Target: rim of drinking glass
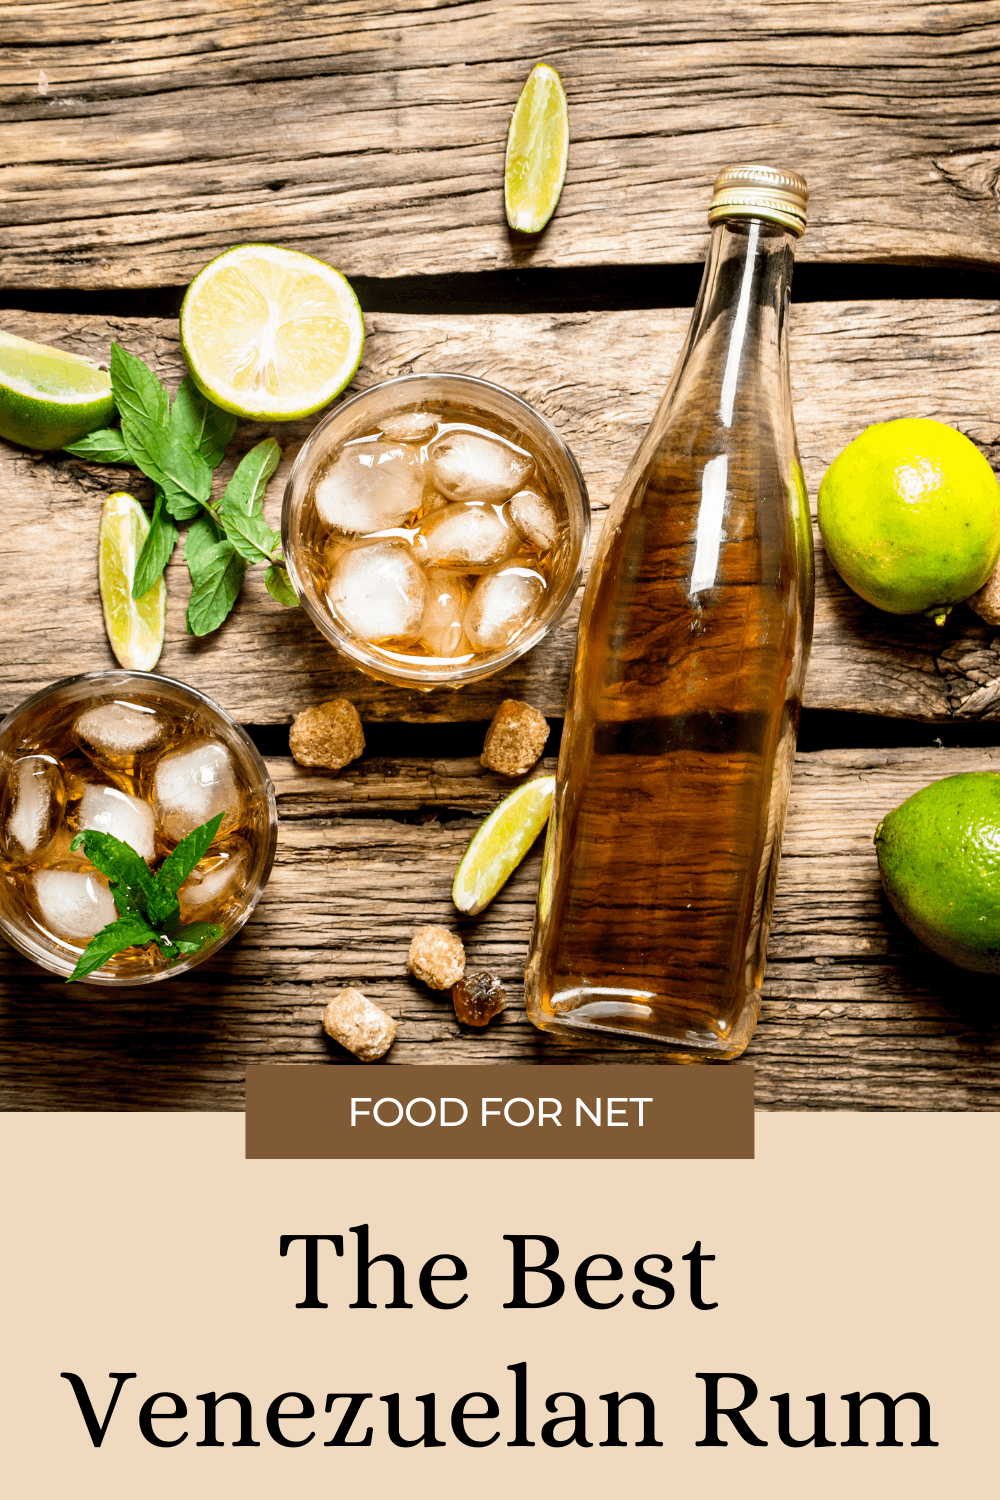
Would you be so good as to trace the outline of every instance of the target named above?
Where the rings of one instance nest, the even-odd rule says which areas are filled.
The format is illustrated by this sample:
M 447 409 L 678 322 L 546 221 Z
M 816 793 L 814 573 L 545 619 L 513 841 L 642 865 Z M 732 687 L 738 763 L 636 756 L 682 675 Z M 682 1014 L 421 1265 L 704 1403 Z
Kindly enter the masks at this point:
M 274 789 L 262 756 L 244 729 L 212 699 L 191 685 L 161 674 L 119 668 L 90 673 L 82 673 L 60 679 L 26 698 L 0 721 L 0 740 L 17 718 L 58 691 L 84 683 L 109 683 L 127 680 L 167 684 L 196 699 L 214 713 L 235 733 L 260 778 L 268 808 L 268 823 L 263 863 L 257 887 L 230 929 L 215 943 L 202 950 L 158 971 L 149 971 L 136 976 L 103 975 L 98 971 L 74 982 L 123 988 L 150 984 L 188 972 L 218 952 L 240 931 L 254 911 L 267 885 L 273 865 L 277 840 L 277 809 Z M 0 913 L 0 932 L 22 956 L 49 972 L 66 979 L 66 974 L 31 951 Z
M 459 687 L 499 672 L 534 648 L 564 616 L 580 585 L 588 550 L 591 522 L 591 510 L 586 481 L 570 448 L 545 416 L 517 394 L 495 383 L 462 372 L 445 370 L 397 376 L 368 387 L 339 404 L 320 421 L 303 444 L 295 460 L 284 490 L 281 521 L 282 545 L 285 566 L 302 607 L 317 628 L 336 649 L 359 666 L 384 680 L 427 690 L 437 687 Z M 447 379 L 498 394 L 524 411 L 532 421 L 541 424 L 569 466 L 578 487 L 582 528 L 575 568 L 560 599 L 549 618 L 503 650 L 485 659 L 453 669 L 438 667 L 407 667 L 375 652 L 341 632 L 332 614 L 319 610 L 308 596 L 306 584 L 297 567 L 291 536 L 291 505 L 296 482 L 308 465 L 311 450 L 326 427 L 341 419 L 344 413 L 381 390 Z

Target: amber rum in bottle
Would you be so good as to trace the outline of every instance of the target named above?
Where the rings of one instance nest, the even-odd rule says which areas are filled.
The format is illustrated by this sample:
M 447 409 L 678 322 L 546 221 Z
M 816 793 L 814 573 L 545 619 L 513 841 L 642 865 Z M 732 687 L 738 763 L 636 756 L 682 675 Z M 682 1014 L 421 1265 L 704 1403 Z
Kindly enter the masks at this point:
M 527 975 L 528 1015 L 542 1029 L 606 1033 L 660 1043 L 679 1060 L 732 1058 L 742 1052 L 755 1028 L 812 620 L 812 529 L 792 420 L 787 339 L 794 244 L 805 228 L 806 183 L 794 173 L 740 164 L 720 174 L 710 211 L 711 243 L 696 307 L 676 372 L 609 511 L 585 595 Z

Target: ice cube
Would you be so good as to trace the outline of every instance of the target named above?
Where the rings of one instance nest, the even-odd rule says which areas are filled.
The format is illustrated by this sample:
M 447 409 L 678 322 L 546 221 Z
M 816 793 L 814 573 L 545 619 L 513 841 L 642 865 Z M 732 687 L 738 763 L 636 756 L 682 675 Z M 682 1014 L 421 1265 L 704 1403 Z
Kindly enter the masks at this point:
M 430 565 L 466 573 L 481 572 L 506 560 L 517 547 L 517 535 L 494 506 L 464 505 L 451 505 L 435 514 L 422 530 Z
M 415 411 L 395 415 L 388 418 L 381 424 L 381 437 L 390 442 L 404 442 L 423 443 L 433 436 L 439 424 L 440 418 L 428 412 Z
M 178 891 L 178 900 L 185 920 L 193 916 L 200 918 L 209 907 L 215 907 L 236 893 L 236 886 L 247 870 L 250 849 L 240 841 L 228 848 L 213 850 L 200 861 Z
M 169 732 L 166 720 L 151 707 L 120 701 L 99 704 L 77 717 L 72 730 L 73 738 L 95 764 L 110 770 L 132 771 L 141 755 L 154 749 L 165 741 Z
M 152 778 L 152 802 L 160 830 L 168 841 L 178 842 L 206 822 L 220 813 L 226 813 L 218 833 L 223 833 L 234 827 L 240 817 L 240 796 L 233 763 L 227 748 L 220 741 L 206 738 L 186 742 L 167 752 L 157 761 Z
M 544 497 L 530 490 L 521 490 L 511 500 L 509 506 L 509 517 L 515 529 L 524 540 L 541 551 L 548 551 L 555 544 L 559 527 L 557 514 L 551 503 Z
M 39 754 L 20 757 L 12 762 L 2 798 L 2 816 L 0 820 L 0 841 L 7 856 L 14 860 L 40 857 L 51 842 L 59 826 L 66 795 L 65 783 L 58 761 L 49 755 Z
M 314 490 L 315 505 L 321 520 L 335 531 L 348 535 L 358 535 L 401 525 L 422 503 L 426 477 L 417 452 L 407 447 L 380 442 L 366 442 L 348 445 L 328 468 L 322 471 Z
M 44 926 L 55 936 L 73 943 L 85 943 L 110 923 L 115 921 L 118 915 L 111 894 L 94 873 L 56 869 L 43 869 L 35 872 L 33 879 L 35 898 Z
M 403 540 L 383 540 L 342 553 L 333 569 L 327 596 L 331 608 L 346 628 L 360 639 L 371 642 L 400 639 L 411 640 L 417 637 L 427 597 L 427 581 L 409 546 Z
M 462 579 L 454 574 L 434 569 L 427 572 L 428 597 L 420 627 L 420 644 L 434 656 L 449 658 L 468 652 L 470 648 L 464 634 L 463 620 L 469 597 L 469 589 Z
M 465 617 L 464 628 L 473 648 L 479 651 L 500 649 L 506 646 L 535 613 L 545 591 L 545 582 L 539 574 L 528 568 L 511 566 L 496 572 L 484 574 L 473 589 Z
M 147 862 L 152 861 L 155 853 L 155 835 L 156 819 L 152 808 L 148 803 L 113 786 L 88 785 L 84 788 L 76 818 L 79 830 L 91 829 L 110 834 L 129 845 Z
M 492 504 L 504 502 L 521 487 L 534 468 L 533 459 L 499 439 L 464 430 L 456 430 L 448 433 L 436 440 L 428 451 L 434 486 L 450 500 Z

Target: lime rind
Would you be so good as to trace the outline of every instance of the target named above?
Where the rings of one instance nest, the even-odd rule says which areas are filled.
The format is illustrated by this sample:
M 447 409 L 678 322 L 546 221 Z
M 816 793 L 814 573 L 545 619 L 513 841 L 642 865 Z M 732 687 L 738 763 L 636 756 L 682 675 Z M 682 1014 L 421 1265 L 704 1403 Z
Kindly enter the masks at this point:
M 328 263 L 301 252 L 262 243 L 251 243 L 232 247 L 213 259 L 192 280 L 183 299 L 179 317 L 182 348 L 195 384 L 201 392 L 217 406 L 245 419 L 263 421 L 291 421 L 314 414 L 328 404 L 350 383 L 360 364 L 364 346 L 364 317 L 356 295 L 346 278 Z M 330 378 L 310 392 L 308 401 L 293 404 L 278 402 L 268 392 L 259 400 L 248 399 L 248 392 L 236 389 L 231 382 L 220 381 L 206 366 L 197 349 L 191 326 L 194 310 L 207 284 L 224 269 L 239 266 L 241 261 L 261 257 L 292 268 L 318 268 L 314 274 L 336 289 L 341 299 L 342 318 L 350 336 L 348 351 Z
M 498 805 L 475 833 L 459 865 L 453 885 L 452 898 L 457 909 L 468 915 L 477 915 L 491 902 L 527 853 L 548 820 L 551 810 L 555 786 L 555 776 L 545 776 L 523 783 Z
M 520 94 L 509 124 L 505 161 L 505 208 L 508 225 L 517 232 L 537 234 L 546 226 L 556 209 L 566 177 L 569 140 L 568 110 L 565 91 L 559 74 L 547 64 L 537 64 L 530 72 Z
M 144 510 L 130 494 L 118 492 L 109 495 L 103 507 L 99 533 L 99 586 L 106 630 L 113 653 L 123 669 L 151 672 L 160 657 L 165 635 L 166 585 L 162 574 L 141 599 L 133 600 L 131 594 L 137 560 L 150 525 Z
M 85 357 L 0 331 L 0 437 L 35 450 L 55 449 L 78 440 L 88 432 L 107 425 L 114 411 L 109 373 Z

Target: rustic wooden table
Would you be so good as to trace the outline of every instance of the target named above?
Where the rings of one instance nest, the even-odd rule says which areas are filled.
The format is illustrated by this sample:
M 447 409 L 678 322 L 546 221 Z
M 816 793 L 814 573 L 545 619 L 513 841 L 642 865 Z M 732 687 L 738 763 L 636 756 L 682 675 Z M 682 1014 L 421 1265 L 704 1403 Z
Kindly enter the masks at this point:
M 694 299 L 710 184 L 721 164 L 740 158 L 790 164 L 810 180 L 810 227 L 799 248 L 792 371 L 800 444 L 810 493 L 839 449 L 870 421 L 917 414 L 956 424 L 1000 461 L 998 131 L 1000 6 L 990 3 L 868 5 L 859 0 L 702 4 L 491 3 L 187 0 L 169 12 L 147 0 L 95 7 L 82 0 L 5 5 L 0 30 L 0 274 L 7 330 L 102 358 L 117 338 L 175 384 L 183 371 L 175 315 L 182 286 L 213 253 L 242 240 L 274 240 L 327 258 L 356 281 L 369 335 L 357 387 L 400 372 L 455 369 L 487 377 L 522 394 L 553 420 L 588 477 L 597 525 L 667 381 Z M 399 1037 L 385 1062 L 657 1061 L 651 1050 L 571 1045 L 536 1033 L 521 1009 L 521 980 L 538 871 L 537 850 L 481 919 L 457 922 L 449 898 L 452 871 L 473 827 L 505 789 L 476 759 L 485 725 L 503 696 L 526 697 L 559 725 L 576 617 L 511 671 L 458 694 L 395 691 L 361 677 L 332 652 L 301 613 L 279 610 L 253 574 L 232 619 L 207 641 L 185 636 L 186 573 L 175 559 L 162 670 L 202 688 L 248 726 L 268 756 L 281 818 L 277 863 L 263 902 L 242 935 L 197 972 L 154 991 L 69 990 L 0 944 L 0 1103 L 11 1109 L 239 1109 L 247 1061 L 352 1062 L 320 1032 L 323 997 L 349 981 L 400 1017 Z M 1000 1105 L 1000 1032 L 993 980 L 962 973 L 929 957 L 884 907 L 870 838 L 880 815 L 932 778 L 1000 763 L 1000 635 L 960 605 L 944 627 L 876 613 L 847 591 L 826 563 L 817 539 L 817 620 L 800 753 L 792 793 L 761 1022 L 743 1062 L 756 1066 L 758 1103 L 766 1108 L 981 1109 Z M 113 665 L 101 623 L 94 554 L 100 505 L 122 472 L 0 444 L 0 713 L 59 676 Z M 510 110 L 530 65 L 543 58 L 558 66 L 570 94 L 570 169 L 557 217 L 536 243 L 511 239 L 502 217 L 502 155 Z M 409 979 L 403 964 L 412 929 L 429 920 L 455 924 L 473 962 L 501 972 L 513 1002 L 484 1035 L 456 1025 L 450 1004 Z M 338 693 L 354 699 L 369 730 L 370 754 L 337 777 L 302 771 L 286 754 L 291 714 Z M 310 424 L 240 428 L 240 452 L 271 430 L 285 451 L 267 506 L 276 523 L 283 480 Z

